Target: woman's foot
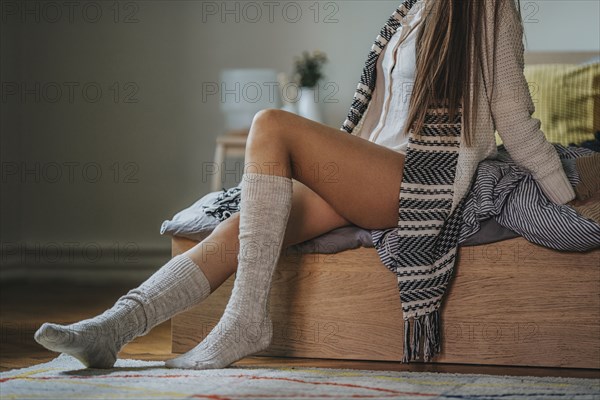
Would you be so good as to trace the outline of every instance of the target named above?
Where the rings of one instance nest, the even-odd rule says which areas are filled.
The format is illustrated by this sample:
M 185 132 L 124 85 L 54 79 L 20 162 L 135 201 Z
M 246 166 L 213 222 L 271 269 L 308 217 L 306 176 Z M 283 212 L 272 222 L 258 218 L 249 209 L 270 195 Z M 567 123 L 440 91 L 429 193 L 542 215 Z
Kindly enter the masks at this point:
M 95 368 L 112 368 L 116 361 L 118 353 L 125 344 L 135 336 L 135 330 L 132 331 L 133 325 L 128 329 L 115 319 L 103 319 L 98 317 L 85 320 L 69 325 L 62 325 L 51 323 L 45 323 L 36 331 L 34 338 L 39 344 L 52 351 L 69 354 L 83 363 L 86 367 Z
M 34 335 L 36 341 L 49 350 L 66 353 L 80 360 L 86 367 L 103 368 L 111 368 L 116 361 L 118 353 L 123 346 L 135 338 L 146 334 L 154 327 L 178 313 L 189 309 L 203 300 L 211 293 L 210 283 L 200 268 L 187 255 L 183 254 L 173 258 L 138 287 L 133 289 L 118 299 L 114 306 L 98 316 L 69 325 L 63 325 L 44 323 Z
M 266 316 L 261 323 L 254 322 L 250 319 L 239 318 L 237 323 L 229 321 L 229 318 L 223 318 L 200 344 L 177 358 L 165 361 L 165 365 L 170 368 L 197 369 L 217 369 L 224 368 L 245 357 L 267 349 L 271 342 L 273 335 L 273 326 L 270 317 Z

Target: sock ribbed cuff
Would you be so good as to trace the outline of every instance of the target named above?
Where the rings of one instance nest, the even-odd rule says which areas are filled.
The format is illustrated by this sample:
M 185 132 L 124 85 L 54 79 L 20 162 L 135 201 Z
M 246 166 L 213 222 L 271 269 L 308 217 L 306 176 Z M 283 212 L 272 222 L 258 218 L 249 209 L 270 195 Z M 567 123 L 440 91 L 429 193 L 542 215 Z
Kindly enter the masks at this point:
M 293 186 L 291 178 L 275 175 L 252 173 L 244 173 L 242 177 L 242 181 L 241 185 L 242 189 L 241 195 L 246 199 L 268 201 L 274 201 L 278 203 L 287 202 L 291 198 L 292 188 Z M 265 191 L 264 189 L 265 185 L 274 187 L 274 190 Z
M 203 299 L 209 295 L 211 291 L 210 283 L 201 269 L 191 258 L 184 254 L 176 255 L 172 260 L 174 264 L 171 270 L 179 279 L 190 279 L 193 284 L 199 288 L 196 300 L 199 301 Z
M 191 308 L 207 297 L 211 293 L 210 283 L 198 265 L 185 254 L 181 254 L 174 257 L 138 287 L 129 291 L 122 299 L 135 301 L 141 304 L 145 315 L 146 323 L 142 335 L 146 334 L 155 326 L 175 314 Z

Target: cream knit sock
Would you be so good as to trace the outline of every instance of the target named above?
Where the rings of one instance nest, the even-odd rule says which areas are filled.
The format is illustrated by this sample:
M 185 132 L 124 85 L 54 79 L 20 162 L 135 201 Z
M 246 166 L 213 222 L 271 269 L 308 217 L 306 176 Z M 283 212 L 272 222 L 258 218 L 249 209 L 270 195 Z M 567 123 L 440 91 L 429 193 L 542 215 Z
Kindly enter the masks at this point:
M 182 254 L 174 257 L 143 283 L 118 299 L 114 306 L 96 317 L 65 326 L 51 323 L 44 323 L 34 335 L 35 340 L 49 350 L 66 353 L 80 360 L 86 367 L 103 368 L 111 368 L 116 361 L 118 353 L 124 345 L 135 338 L 146 334 L 154 327 L 178 313 L 188 309 L 200 302 L 210 294 L 210 285 L 202 270 L 188 257 Z
M 166 362 L 166 367 L 193 369 L 223 368 L 244 357 L 266 349 L 270 345 L 272 337 L 272 324 L 268 309 L 268 301 L 272 276 L 278 261 L 291 207 L 292 193 L 292 179 L 282 176 L 251 173 L 245 173 L 242 180 L 239 227 L 239 250 L 237 272 L 232 293 L 222 317 L 216 326 L 201 343 L 183 355 Z

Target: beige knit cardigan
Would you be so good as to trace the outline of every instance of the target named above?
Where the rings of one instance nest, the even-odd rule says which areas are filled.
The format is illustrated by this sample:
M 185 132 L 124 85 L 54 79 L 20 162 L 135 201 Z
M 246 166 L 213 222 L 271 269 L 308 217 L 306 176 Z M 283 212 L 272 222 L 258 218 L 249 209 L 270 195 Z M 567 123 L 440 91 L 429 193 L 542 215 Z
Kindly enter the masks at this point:
M 483 27 L 482 66 L 479 70 L 480 82 L 476 91 L 478 106 L 473 126 L 476 133 L 471 147 L 467 147 L 462 140 L 459 152 L 451 213 L 466 194 L 479 162 L 484 159 L 497 157 L 495 131 L 500 135 L 508 152 L 516 163 L 531 174 L 547 197 L 556 204 L 563 204 L 575 198 L 575 193 L 566 176 L 559 158 L 552 144 L 547 141 L 544 134 L 540 129 L 541 121 L 531 116 L 535 109 L 524 73 L 524 60 L 523 27 L 514 0 L 480 0 L 484 2 L 485 23 Z M 370 108 L 381 109 L 382 96 L 374 96 L 357 125 L 346 119 L 343 129 L 349 130 L 352 134 L 368 140 L 370 133 L 368 129 L 362 129 Z M 499 14 L 494 20 L 494 1 L 500 1 Z M 495 41 L 497 46 L 495 58 L 491 51 Z M 489 98 L 488 91 L 494 85 L 493 98 Z M 498 34 L 494 35 L 496 22 L 498 26 Z M 381 87 L 381 80 L 377 80 L 377 87 Z M 399 10 L 407 7 L 400 5 Z

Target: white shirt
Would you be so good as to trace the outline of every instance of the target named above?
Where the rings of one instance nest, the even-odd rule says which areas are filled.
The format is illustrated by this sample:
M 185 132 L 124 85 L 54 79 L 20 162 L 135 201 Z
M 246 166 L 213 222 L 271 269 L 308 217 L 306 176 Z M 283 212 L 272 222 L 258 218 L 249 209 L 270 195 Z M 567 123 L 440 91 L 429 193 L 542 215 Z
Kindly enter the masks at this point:
M 405 154 L 408 144 L 408 135 L 401 134 L 407 119 L 411 93 L 414 83 L 416 67 L 416 43 L 417 29 L 411 29 L 420 21 L 424 6 L 423 1 L 418 1 L 411 9 L 406 17 L 406 21 L 395 33 L 385 47 L 384 52 L 379 58 L 381 72 L 383 72 L 383 79 L 377 79 L 384 84 L 377 86 L 372 96 L 382 96 L 378 91 L 383 91 L 383 103 L 377 124 L 370 133 L 368 140 Z

